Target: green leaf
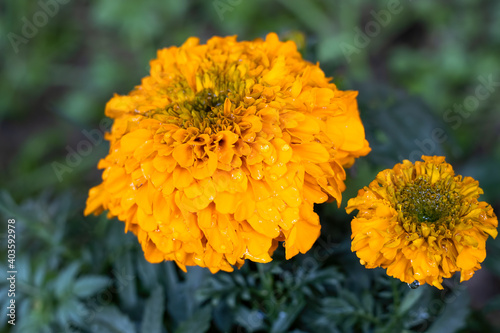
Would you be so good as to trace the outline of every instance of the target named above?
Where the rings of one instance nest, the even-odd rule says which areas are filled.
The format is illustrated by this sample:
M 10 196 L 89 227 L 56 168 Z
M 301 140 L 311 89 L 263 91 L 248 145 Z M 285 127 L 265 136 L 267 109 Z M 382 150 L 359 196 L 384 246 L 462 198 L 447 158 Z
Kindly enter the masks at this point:
M 35 271 L 33 275 L 33 284 L 37 287 L 41 287 L 44 283 L 46 281 L 47 273 L 47 266 L 43 265 L 39 265 L 41 266 L 36 267 Z
M 30 222 L 35 223 L 40 221 L 36 221 L 33 217 L 20 207 L 16 203 L 13 199 L 10 193 L 6 190 L 0 190 L 0 210 L 6 218 L 16 218 L 16 224 L 17 226 L 19 221 L 24 222 L 23 224 L 27 224 Z
M 322 308 L 325 314 L 329 315 L 338 316 L 346 315 L 354 313 L 356 309 L 344 299 L 335 297 L 329 297 L 322 300 Z
M 217 328 L 221 331 L 226 332 L 230 331 L 233 324 L 234 319 L 234 315 L 232 310 L 226 302 L 219 302 L 215 307 L 213 313 L 213 319 Z
M 353 293 L 345 289 L 340 289 L 339 292 L 339 297 L 346 302 L 351 305 L 355 308 L 362 308 L 360 303 L 356 295 Z
M 246 306 L 240 305 L 237 310 L 235 317 L 235 321 L 249 332 L 253 332 L 257 330 L 262 330 L 265 328 L 264 321 L 264 315 L 260 311 L 256 310 L 249 310 Z
M 271 328 L 271 333 L 277 333 L 288 332 L 290 327 L 296 319 L 303 309 L 306 303 L 302 298 L 298 304 L 292 304 L 288 305 L 285 309 L 279 312 L 277 320 L 273 324 Z
M 143 254 L 139 253 L 137 260 L 137 274 L 141 282 L 147 289 L 152 290 L 158 282 L 158 278 L 157 269 L 158 265 L 149 263 L 151 262 L 146 261 Z
M 362 296 L 362 304 L 366 313 L 372 314 L 374 311 L 374 301 L 372 293 L 365 291 Z
M 417 303 L 424 293 L 425 289 L 425 286 L 422 286 L 417 289 L 412 290 L 412 289 L 409 290 L 403 299 L 398 309 L 398 313 L 399 315 L 403 315 L 407 312 Z
M 331 31 L 332 27 L 332 21 L 325 12 L 318 4 L 313 1 L 282 0 L 278 1 L 286 8 L 295 14 L 296 20 L 301 20 L 303 24 L 312 30 L 319 35 L 326 34 L 327 31 Z
M 131 253 L 132 252 L 128 251 L 122 255 L 118 257 L 113 266 L 114 266 L 115 276 L 116 274 L 125 275 L 128 277 L 126 281 L 123 281 L 120 279 L 115 278 L 115 283 L 117 284 L 118 294 L 120 300 L 123 307 L 128 310 L 133 308 L 137 303 L 138 296 L 137 293 L 137 289 L 135 279 L 136 279 L 135 270 L 133 266 Z
M 58 298 L 62 298 L 66 292 L 71 291 L 71 286 L 74 282 L 75 277 L 80 269 L 80 262 L 72 262 L 69 266 L 65 267 L 63 271 L 58 275 L 56 280 L 54 290 L 55 288 L 55 293 Z
M 165 300 L 163 287 L 161 285 L 157 285 L 153 290 L 145 305 L 142 320 L 141 329 L 141 333 L 161 333 L 163 325 L 164 303 Z
M 185 321 L 180 324 L 175 331 L 175 333 L 203 333 L 207 331 L 210 327 L 210 323 L 212 318 L 211 313 L 211 307 L 205 307 L 200 309 L 194 313 L 192 317 Z
M 96 275 L 88 275 L 77 279 L 73 286 L 73 291 L 75 295 L 81 298 L 85 298 L 93 295 L 97 293 L 111 284 L 111 280 L 108 277 Z
M 452 295 L 449 295 L 450 297 L 444 299 L 440 298 L 439 301 L 444 308 L 439 310 L 439 315 L 426 333 L 451 333 L 456 332 L 463 327 L 470 310 L 469 305 L 470 299 L 467 291 L 463 288 L 456 288 L 455 290 L 451 290 Z M 429 313 L 432 315 L 438 315 L 437 314 Z
M 72 298 L 65 301 L 66 302 L 59 303 L 57 309 L 55 318 L 56 316 L 58 323 L 61 327 L 68 327 L 71 323 L 75 323 L 81 326 L 85 324 L 84 323 L 83 318 L 79 315 L 81 315 L 81 309 L 85 309 L 84 305 L 74 298 Z
M 137 333 L 134 325 L 129 318 L 114 306 L 108 306 L 104 308 L 94 316 L 94 321 L 91 326 L 91 331 L 97 333 Z

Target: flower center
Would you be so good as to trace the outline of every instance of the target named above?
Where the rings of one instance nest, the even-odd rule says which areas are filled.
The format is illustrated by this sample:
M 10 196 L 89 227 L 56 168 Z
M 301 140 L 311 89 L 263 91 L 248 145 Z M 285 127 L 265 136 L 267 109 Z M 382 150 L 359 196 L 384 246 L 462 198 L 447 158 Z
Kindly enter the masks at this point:
M 443 179 L 432 185 L 428 178 L 420 176 L 412 182 L 405 185 L 396 191 L 395 196 L 398 209 L 402 214 L 404 224 L 416 224 L 417 227 L 423 224 L 427 224 L 435 226 L 442 226 L 447 229 L 459 210 L 460 195 L 449 187 L 451 183 L 447 179 Z
M 197 90 L 196 94 L 185 80 L 180 81 L 166 89 L 167 94 L 174 100 L 161 112 L 171 117 L 168 121 L 186 129 L 190 127 L 195 127 L 199 129 L 203 132 L 206 128 L 210 128 L 212 132 L 217 132 L 221 130 L 225 130 L 232 125 L 234 121 L 233 117 L 224 114 L 224 104 L 226 99 L 230 99 L 233 109 L 239 105 L 243 95 L 246 85 L 244 80 L 240 78 L 240 74 L 238 70 L 231 67 L 224 72 L 214 70 L 198 74 L 196 80 Z

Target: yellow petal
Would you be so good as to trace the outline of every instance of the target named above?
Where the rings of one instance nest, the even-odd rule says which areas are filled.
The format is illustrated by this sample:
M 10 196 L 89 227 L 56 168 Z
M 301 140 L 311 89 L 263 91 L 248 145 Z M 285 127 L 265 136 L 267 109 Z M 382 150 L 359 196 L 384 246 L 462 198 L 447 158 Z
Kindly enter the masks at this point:
M 303 143 L 301 144 L 292 144 L 293 154 L 298 157 L 302 160 L 317 163 L 327 162 L 330 157 L 328 152 L 321 144 L 317 143 Z
M 182 144 L 175 147 L 172 153 L 172 155 L 177 162 L 178 162 L 180 166 L 186 168 L 187 168 L 194 164 L 193 146 L 189 144 Z
M 121 148 L 124 153 L 129 153 L 134 151 L 140 146 L 144 144 L 148 140 L 152 139 L 152 134 L 149 130 L 143 129 L 138 129 L 125 135 L 121 139 Z

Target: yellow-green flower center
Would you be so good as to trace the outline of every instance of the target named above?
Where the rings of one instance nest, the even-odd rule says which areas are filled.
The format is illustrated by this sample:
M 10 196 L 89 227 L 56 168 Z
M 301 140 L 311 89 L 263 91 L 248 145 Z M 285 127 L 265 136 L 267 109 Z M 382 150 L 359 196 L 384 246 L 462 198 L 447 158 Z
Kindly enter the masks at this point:
M 460 194 L 450 188 L 452 183 L 444 179 L 432 184 L 428 178 L 420 176 L 412 182 L 406 184 L 395 192 L 395 196 L 398 209 L 401 213 L 404 221 L 418 226 L 423 223 L 445 226 L 445 228 L 449 227 L 449 223 L 453 221 L 460 208 L 459 204 L 460 200 Z
M 195 127 L 203 131 L 206 127 L 211 128 L 213 132 L 224 129 L 232 122 L 228 119 L 221 121 L 229 115 L 224 115 L 224 103 L 226 99 L 230 100 L 233 108 L 239 105 L 245 94 L 247 83 L 241 76 L 240 70 L 236 69 L 236 64 L 229 65 L 225 68 L 214 68 L 206 71 L 200 70 L 196 77 L 196 88 L 192 87 L 184 77 L 176 82 L 172 83 L 161 92 L 171 99 L 171 103 L 166 106 L 164 110 L 157 110 L 152 114 L 159 114 L 168 116 L 167 122 L 176 124 L 183 128 Z

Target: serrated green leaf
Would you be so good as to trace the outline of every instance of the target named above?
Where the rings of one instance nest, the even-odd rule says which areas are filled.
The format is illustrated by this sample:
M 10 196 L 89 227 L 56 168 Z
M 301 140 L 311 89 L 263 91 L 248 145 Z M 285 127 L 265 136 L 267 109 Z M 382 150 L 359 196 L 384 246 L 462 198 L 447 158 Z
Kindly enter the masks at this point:
M 111 280 L 108 277 L 96 275 L 88 275 L 81 277 L 76 280 L 73 286 L 73 291 L 75 295 L 81 298 L 85 298 L 93 295 L 97 293 L 111 284 Z
M 143 314 L 141 328 L 140 333 L 161 333 L 163 326 L 164 302 L 165 300 L 163 287 L 161 285 L 157 285 L 153 290 L 145 305 Z
M 212 318 L 211 313 L 211 307 L 206 307 L 202 308 L 195 312 L 192 317 L 185 321 L 180 324 L 175 331 L 175 333 L 203 333 L 207 331 L 210 327 L 210 323 Z

